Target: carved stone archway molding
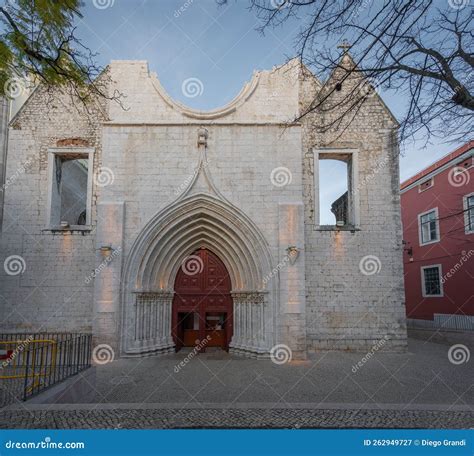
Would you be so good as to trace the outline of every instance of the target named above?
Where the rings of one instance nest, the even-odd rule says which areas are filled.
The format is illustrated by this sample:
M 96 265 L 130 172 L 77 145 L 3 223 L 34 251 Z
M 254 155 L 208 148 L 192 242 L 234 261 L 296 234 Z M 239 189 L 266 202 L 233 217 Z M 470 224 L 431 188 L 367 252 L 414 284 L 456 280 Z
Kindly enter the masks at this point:
M 237 307 L 240 320 L 234 324 L 234 333 L 240 334 L 240 339 L 233 339 L 229 345 L 237 351 L 259 355 L 269 352 L 274 343 L 276 306 L 279 292 L 277 279 L 265 284 L 264 276 L 274 268 L 268 245 L 261 232 L 250 218 L 221 195 L 215 187 L 210 176 L 205 155 L 205 148 L 201 148 L 197 171 L 187 190 L 175 201 L 156 214 L 143 229 L 132 246 L 125 265 L 122 289 L 121 352 L 123 356 L 139 356 L 151 352 L 157 353 L 168 352 L 174 345 L 171 336 L 171 306 L 175 277 L 184 260 L 197 249 L 204 248 L 213 252 L 223 261 L 229 273 Z M 250 334 L 250 328 L 255 328 L 256 334 Z
M 150 350 L 165 353 L 173 351 L 173 341 L 170 333 L 168 329 L 171 324 L 173 293 L 165 291 L 160 291 L 156 292 L 139 292 L 135 294 L 136 299 L 135 304 L 135 319 L 134 338 L 136 345 L 140 347 L 142 352 L 146 352 Z
M 229 349 L 233 353 L 261 357 L 268 357 L 269 342 L 267 338 L 266 326 L 272 323 L 266 320 L 269 314 L 266 310 L 268 306 L 268 292 L 254 291 L 239 291 L 231 293 L 234 304 L 234 335 Z

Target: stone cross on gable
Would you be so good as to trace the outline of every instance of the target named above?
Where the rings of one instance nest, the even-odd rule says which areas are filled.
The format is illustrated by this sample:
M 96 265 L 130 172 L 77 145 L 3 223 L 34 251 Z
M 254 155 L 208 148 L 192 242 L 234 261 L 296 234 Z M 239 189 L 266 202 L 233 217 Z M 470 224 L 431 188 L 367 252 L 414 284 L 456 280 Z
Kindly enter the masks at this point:
M 345 39 L 344 39 L 341 44 L 340 43 L 337 47 L 344 50 L 342 51 L 345 53 L 349 52 L 347 51 L 353 46 Z

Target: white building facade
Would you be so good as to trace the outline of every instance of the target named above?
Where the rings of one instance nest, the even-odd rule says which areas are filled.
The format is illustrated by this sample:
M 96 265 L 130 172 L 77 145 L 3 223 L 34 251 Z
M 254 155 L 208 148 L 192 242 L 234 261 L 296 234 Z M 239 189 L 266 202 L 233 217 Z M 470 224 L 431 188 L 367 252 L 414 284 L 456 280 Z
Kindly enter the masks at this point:
M 229 105 L 207 113 L 192 110 L 171 99 L 144 61 L 113 61 L 109 69 L 115 88 L 125 95 L 122 105 L 105 99 L 86 112 L 61 94 L 46 104 L 46 92 L 39 86 L 10 124 L 2 233 L 1 310 L 2 331 L 93 331 L 95 344 L 109 344 L 121 357 L 168 353 L 182 347 L 186 334 L 200 342 L 207 333 L 225 331 L 222 347 L 232 352 L 257 357 L 267 357 L 275 346 L 285 345 L 297 359 L 317 350 L 365 350 L 382 341 L 385 349 L 402 350 L 406 344 L 396 123 L 378 95 L 368 98 L 348 127 L 317 134 L 318 111 L 294 121 L 324 86 L 294 60 L 275 70 L 258 72 Z M 348 188 L 333 226 L 319 224 L 320 201 L 319 162 L 325 159 L 336 159 L 348 164 Z M 198 270 L 182 274 L 193 259 Z M 350 89 L 350 82 L 342 85 L 342 92 Z M 347 55 L 342 63 L 352 64 Z M 337 81 L 337 70 L 330 78 Z

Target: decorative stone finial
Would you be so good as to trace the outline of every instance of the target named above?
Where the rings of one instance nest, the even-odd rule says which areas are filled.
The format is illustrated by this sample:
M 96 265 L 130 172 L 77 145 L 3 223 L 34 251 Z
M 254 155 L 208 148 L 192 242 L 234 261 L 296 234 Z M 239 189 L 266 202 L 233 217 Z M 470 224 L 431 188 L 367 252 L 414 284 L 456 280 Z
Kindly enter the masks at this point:
M 207 147 L 208 131 L 206 128 L 201 127 L 198 131 L 198 147 L 201 146 Z

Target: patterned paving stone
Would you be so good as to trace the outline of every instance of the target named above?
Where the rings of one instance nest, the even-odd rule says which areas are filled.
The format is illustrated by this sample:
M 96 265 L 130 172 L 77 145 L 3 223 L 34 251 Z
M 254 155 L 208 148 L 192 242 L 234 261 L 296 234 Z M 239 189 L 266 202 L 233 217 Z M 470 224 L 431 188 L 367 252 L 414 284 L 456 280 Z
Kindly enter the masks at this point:
M 197 428 L 269 428 L 292 429 L 319 428 L 423 428 L 428 429 L 441 428 L 448 429 L 471 428 L 474 422 L 474 412 L 423 411 L 345 410 L 321 409 L 317 410 L 301 409 L 231 409 L 189 409 L 91 410 L 74 410 L 8 411 L 0 412 L 0 428 L 5 429 L 23 428 L 30 429 L 167 429 Z
M 106 365 L 91 368 L 25 403 L 19 401 L 0 411 L 0 428 L 89 429 L 260 428 L 446 428 L 469 428 L 474 426 L 474 402 L 473 363 L 453 366 L 447 355 L 450 344 L 410 339 L 409 351 L 401 354 L 377 353 L 360 369 L 354 372 L 353 367 L 364 354 L 333 352 L 318 353 L 314 359 L 277 366 L 269 360 L 254 360 L 222 355 L 217 359 L 208 355 L 197 357 L 177 373 L 175 367 L 183 359 L 180 353 L 162 357 L 139 359 L 118 359 Z

